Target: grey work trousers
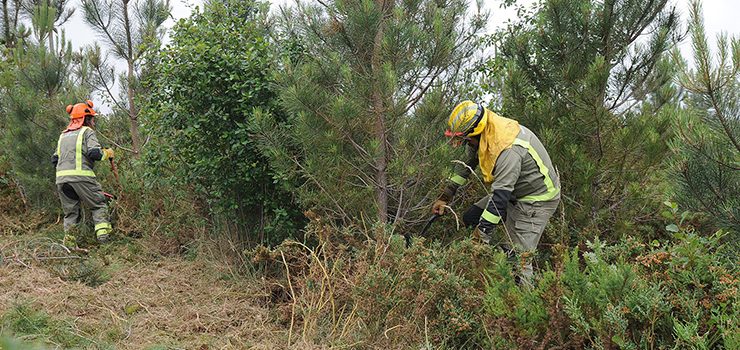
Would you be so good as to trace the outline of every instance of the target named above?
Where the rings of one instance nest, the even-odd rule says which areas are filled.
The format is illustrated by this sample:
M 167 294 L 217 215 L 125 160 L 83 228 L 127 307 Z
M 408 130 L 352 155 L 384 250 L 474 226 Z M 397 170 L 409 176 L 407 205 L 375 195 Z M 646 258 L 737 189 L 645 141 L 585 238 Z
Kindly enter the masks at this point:
M 109 222 L 106 199 L 99 183 L 90 181 L 92 182 L 72 182 L 61 184 L 57 184 L 58 191 L 64 214 L 64 231 L 68 232 L 81 222 L 81 203 L 90 209 L 95 227 L 95 231 L 97 235 L 106 234 L 110 231 L 111 226 Z
M 506 216 L 503 227 L 504 234 L 481 238 L 485 241 L 500 246 L 507 252 L 515 252 L 517 256 L 516 260 L 518 268 L 516 269 L 523 284 L 531 285 L 533 274 L 532 262 L 538 243 L 547 224 L 559 205 L 561 199 L 557 198 L 549 201 L 529 203 L 525 202 L 511 202 L 507 205 Z M 485 208 L 491 196 L 487 196 L 474 204 L 480 208 Z

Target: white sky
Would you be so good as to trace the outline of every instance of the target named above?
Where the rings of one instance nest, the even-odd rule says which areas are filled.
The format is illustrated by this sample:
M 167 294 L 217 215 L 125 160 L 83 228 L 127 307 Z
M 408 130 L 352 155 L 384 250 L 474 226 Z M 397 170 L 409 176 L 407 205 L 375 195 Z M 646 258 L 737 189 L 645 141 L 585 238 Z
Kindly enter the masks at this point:
M 716 34 L 724 32 L 731 36 L 740 36 L 740 21 L 736 18 L 740 4 L 740 0 L 703 0 L 703 7 L 706 30 L 712 42 Z M 98 39 L 93 31 L 84 23 L 79 2 L 75 1 L 70 6 L 77 6 L 77 11 L 67 24 L 63 26 L 68 38 L 72 43 L 75 49 L 94 44 Z M 482 0 L 483 8 L 492 11 L 492 26 L 489 31 L 494 30 L 505 23 L 507 19 L 511 19 L 516 15 L 511 11 L 505 11 L 499 8 L 501 0 Z M 165 25 L 170 28 L 175 20 L 189 16 L 197 4 L 202 6 L 203 0 L 170 0 L 173 10 L 172 15 L 173 19 L 168 20 Z M 688 19 L 690 0 L 674 0 L 671 2 L 678 7 L 684 22 Z M 271 7 L 274 11 L 278 6 L 285 4 L 292 4 L 294 0 L 274 0 Z M 690 43 L 686 40 L 681 45 L 681 50 L 688 59 L 690 53 Z M 536 0 L 519 0 L 523 3 L 532 3 Z M 126 66 L 121 62 L 119 70 Z M 107 108 L 102 108 L 102 112 L 107 112 Z M 472 4 L 476 0 L 471 0 Z
M 715 34 L 724 31 L 731 35 L 740 35 L 740 21 L 736 18 L 740 4 L 740 0 L 703 0 L 705 19 L 705 25 L 708 33 Z M 64 27 L 68 37 L 76 48 L 91 44 L 96 41 L 95 35 L 87 26 L 82 19 L 81 8 L 77 6 L 77 10 L 74 16 Z M 499 8 L 500 0 L 482 0 L 483 7 L 492 11 L 492 30 L 496 29 L 498 24 L 502 24 L 508 19 L 513 18 L 514 14 L 509 11 L 505 11 Z M 173 10 L 172 17 L 176 19 L 187 17 L 196 5 L 202 6 L 203 0 L 170 0 Z M 688 18 L 689 0 L 672 0 L 678 7 L 684 20 Z M 292 4 L 293 0 L 274 0 L 271 7 L 274 9 L 281 4 Z M 165 25 L 171 27 L 174 21 L 170 19 Z M 532 3 L 534 0 L 519 0 L 523 3 Z M 79 5 L 75 1 L 73 5 Z

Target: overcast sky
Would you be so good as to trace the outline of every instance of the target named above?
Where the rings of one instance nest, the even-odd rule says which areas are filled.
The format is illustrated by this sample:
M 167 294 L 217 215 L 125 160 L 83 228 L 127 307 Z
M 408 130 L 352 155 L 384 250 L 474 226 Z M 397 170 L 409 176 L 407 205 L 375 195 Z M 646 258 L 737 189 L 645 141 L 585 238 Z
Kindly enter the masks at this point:
M 738 13 L 737 8 L 740 4 L 740 0 L 703 0 L 703 6 L 706 29 L 712 40 L 717 33 L 724 32 L 731 36 L 740 36 L 740 21 L 737 17 Z M 77 6 L 77 10 L 72 19 L 64 25 L 67 37 L 72 43 L 75 49 L 95 43 L 98 39 L 93 31 L 82 20 L 81 7 Z M 170 0 L 172 8 L 172 19 L 165 23 L 166 27 L 171 27 L 175 20 L 189 16 L 195 7 L 202 4 L 203 0 Z M 492 31 L 505 23 L 507 19 L 511 19 L 516 15 L 511 11 L 505 11 L 499 8 L 501 0 L 483 0 L 481 2 L 485 8 L 492 12 L 492 26 L 487 30 Z M 671 0 L 678 7 L 684 21 L 689 18 L 689 0 Z M 293 0 L 274 0 L 271 7 L 274 11 L 280 5 L 295 3 Z M 686 56 L 690 55 L 690 45 L 687 39 L 681 46 L 682 51 Z M 532 3 L 536 0 L 519 1 L 526 3 Z M 74 1 L 73 6 L 79 5 L 79 1 Z M 121 69 L 126 65 L 120 64 Z M 106 112 L 107 107 L 102 110 Z M 472 4 L 476 0 L 471 0 Z
M 736 35 L 740 33 L 740 22 L 737 18 L 737 8 L 740 4 L 740 0 L 703 0 L 706 28 L 708 33 L 717 33 L 724 31 L 731 35 Z M 82 20 L 81 10 L 78 6 L 78 11 L 64 27 L 68 37 L 76 48 L 94 43 L 96 39 L 94 34 Z M 499 9 L 500 0 L 483 0 L 484 7 L 492 11 L 492 30 L 496 28 L 496 24 L 502 24 L 505 20 L 513 17 L 513 13 Z M 203 0 L 171 0 L 173 11 L 172 15 L 174 19 L 187 17 L 195 6 L 202 5 Z M 680 10 L 684 19 L 688 18 L 689 0 L 673 0 Z M 274 10 L 278 5 L 293 4 L 293 0 L 276 0 L 271 2 Z M 175 21 L 171 20 L 165 24 L 170 27 Z M 532 3 L 534 0 L 525 0 L 519 2 Z

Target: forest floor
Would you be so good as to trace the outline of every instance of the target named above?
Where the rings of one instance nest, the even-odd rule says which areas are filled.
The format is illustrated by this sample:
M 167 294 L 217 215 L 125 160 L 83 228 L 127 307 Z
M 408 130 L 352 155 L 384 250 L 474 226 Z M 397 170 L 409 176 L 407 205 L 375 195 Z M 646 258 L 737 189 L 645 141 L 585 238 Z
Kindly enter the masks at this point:
M 119 239 L 103 247 L 91 242 L 89 254 L 67 252 L 60 244 L 62 235 L 60 222 L 50 222 L 49 216 L 20 215 L 0 209 L 0 334 L 45 349 L 261 349 L 286 348 L 287 328 L 279 322 L 268 307 L 267 283 L 256 278 L 245 278 L 232 272 L 225 264 L 199 256 L 159 254 L 151 250 L 151 238 Z

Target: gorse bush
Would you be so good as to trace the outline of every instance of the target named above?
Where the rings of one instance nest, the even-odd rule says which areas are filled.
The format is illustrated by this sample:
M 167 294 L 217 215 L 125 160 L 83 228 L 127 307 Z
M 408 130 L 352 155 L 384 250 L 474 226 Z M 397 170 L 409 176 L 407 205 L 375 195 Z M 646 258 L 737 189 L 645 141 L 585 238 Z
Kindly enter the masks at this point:
M 488 286 L 487 305 L 494 316 L 514 315 L 515 323 L 524 330 L 545 336 L 544 338 L 534 337 L 531 344 L 543 343 L 574 348 L 587 347 L 601 349 L 617 347 L 631 349 L 681 347 L 691 344 L 704 344 L 704 348 L 735 348 L 737 341 L 737 312 L 732 305 L 737 299 L 738 277 L 740 272 L 730 258 L 722 256 L 721 233 L 708 237 L 701 237 L 689 227 L 684 227 L 667 242 L 654 241 L 647 245 L 634 238 L 629 238 L 609 247 L 598 239 L 588 243 L 583 253 L 578 248 L 565 253 L 554 271 L 545 271 L 536 288 L 530 292 L 508 287 L 505 282 L 511 279 L 500 278 Z
M 352 230 L 336 231 L 313 219 L 307 230 L 321 242 L 313 249 L 299 243 L 287 241 L 273 250 L 259 249 L 250 253 L 255 268 L 271 278 L 283 283 L 269 283 L 273 288 L 270 301 L 280 310 L 279 317 L 290 330 L 292 343 L 337 345 L 364 344 L 369 347 L 408 347 L 423 344 L 444 344 L 451 348 L 486 348 L 485 326 L 479 312 L 483 296 L 484 274 L 494 260 L 494 252 L 491 247 L 477 245 L 468 240 L 455 243 L 444 249 L 437 243 L 430 247 L 423 244 L 415 244 L 407 250 L 402 236 L 395 236 L 388 241 L 368 241 L 354 239 L 362 233 Z
M 353 237 L 371 235 L 354 229 L 335 230 L 314 219 L 307 229 L 320 242 L 314 250 L 298 242 L 287 242 L 273 250 L 262 248 L 252 252 L 254 267 L 273 280 L 269 299 L 279 311 L 279 316 L 290 330 L 292 343 L 345 345 L 361 343 L 370 348 L 385 347 L 486 348 L 647 349 L 690 348 L 733 349 L 737 347 L 739 314 L 736 307 L 740 285 L 740 271 L 722 243 L 722 232 L 706 237 L 699 234 L 688 220 L 679 225 L 669 240 L 646 242 L 630 237 L 609 246 L 598 239 L 573 249 L 557 247 L 553 253 L 552 265 L 540 269 L 534 288 L 519 287 L 512 273 L 512 266 L 506 256 L 496 248 L 466 240 L 444 246 L 419 239 L 407 250 L 399 236 L 386 241 L 358 240 Z

